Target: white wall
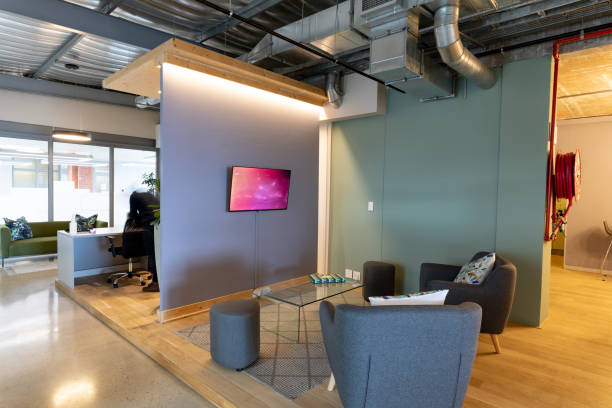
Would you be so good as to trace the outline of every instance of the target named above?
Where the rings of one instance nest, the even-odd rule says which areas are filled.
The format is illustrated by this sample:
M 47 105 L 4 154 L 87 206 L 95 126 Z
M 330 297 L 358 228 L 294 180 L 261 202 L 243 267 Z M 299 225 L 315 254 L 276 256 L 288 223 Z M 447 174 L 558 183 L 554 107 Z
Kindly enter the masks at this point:
M 159 122 L 159 113 L 152 111 L 147 111 L 129 107 L 53 96 L 0 89 L 0 120 L 89 131 L 155 139 L 155 127 Z
M 604 117 L 558 121 L 558 134 L 557 151 L 565 153 L 580 149 L 582 162 L 582 186 L 580 200 L 572 206 L 568 218 L 567 231 L 564 254 L 566 267 L 570 269 L 589 270 L 598 270 L 605 251 L 611 239 L 605 233 L 602 222 L 605 218 L 612 224 L 612 116 Z M 608 259 L 606 269 L 612 269 L 612 259 Z

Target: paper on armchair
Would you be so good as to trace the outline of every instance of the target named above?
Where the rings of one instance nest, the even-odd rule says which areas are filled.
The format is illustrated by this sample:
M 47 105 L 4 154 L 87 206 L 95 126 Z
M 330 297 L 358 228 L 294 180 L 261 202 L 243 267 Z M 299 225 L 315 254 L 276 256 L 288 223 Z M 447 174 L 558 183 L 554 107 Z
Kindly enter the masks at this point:
M 421 292 L 407 295 L 393 296 L 369 297 L 371 306 L 386 306 L 409 305 L 443 305 L 449 290 L 437 290 L 435 291 Z

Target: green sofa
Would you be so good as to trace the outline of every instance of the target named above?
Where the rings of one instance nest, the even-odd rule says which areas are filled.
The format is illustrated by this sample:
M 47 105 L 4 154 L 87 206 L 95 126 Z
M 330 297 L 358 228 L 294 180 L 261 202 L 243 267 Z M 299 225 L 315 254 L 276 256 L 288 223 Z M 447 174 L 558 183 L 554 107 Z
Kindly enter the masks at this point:
M 3 224 L 0 225 L 0 257 L 2 260 L 2 267 L 4 267 L 4 259 L 14 257 L 40 255 L 57 253 L 57 231 L 62 230 L 67 230 L 69 227 L 69 221 L 54 221 L 50 222 L 29 222 L 34 238 L 12 241 L 9 228 Z M 96 228 L 103 228 L 108 226 L 108 223 L 104 221 L 96 221 Z

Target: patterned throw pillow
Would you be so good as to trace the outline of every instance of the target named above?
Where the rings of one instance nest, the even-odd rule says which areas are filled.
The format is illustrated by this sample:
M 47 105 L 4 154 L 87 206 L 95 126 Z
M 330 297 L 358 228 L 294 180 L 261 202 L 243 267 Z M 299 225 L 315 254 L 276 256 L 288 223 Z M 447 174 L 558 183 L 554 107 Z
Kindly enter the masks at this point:
M 463 265 L 460 271 L 454 280 L 454 282 L 478 285 L 482 283 L 493 268 L 496 258 L 495 253 L 489 253 L 489 254 Z
M 83 217 L 77 214 L 75 218 L 77 225 L 77 232 L 89 231 L 90 230 L 95 228 L 98 214 L 95 214 L 89 217 Z
M 5 225 L 10 229 L 11 235 L 11 240 L 15 241 L 20 240 L 32 238 L 33 234 L 30 226 L 24 216 L 15 220 L 11 220 L 7 218 L 4 218 Z

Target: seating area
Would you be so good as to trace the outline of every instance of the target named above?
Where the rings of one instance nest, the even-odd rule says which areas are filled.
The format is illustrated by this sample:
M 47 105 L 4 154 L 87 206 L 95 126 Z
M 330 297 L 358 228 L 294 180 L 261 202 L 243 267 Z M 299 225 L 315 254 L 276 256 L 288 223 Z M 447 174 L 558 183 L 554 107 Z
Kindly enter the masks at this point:
M 0 224 L 0 256 L 3 268 L 5 260 L 10 258 L 31 256 L 53 254 L 57 254 L 57 231 L 67 231 L 69 227 L 69 221 L 52 221 L 50 222 L 33 222 L 29 223 L 31 228 L 33 237 L 31 238 L 19 240 L 12 240 L 10 230 L 5 224 Z M 109 224 L 105 221 L 96 221 L 95 228 L 106 228 Z

